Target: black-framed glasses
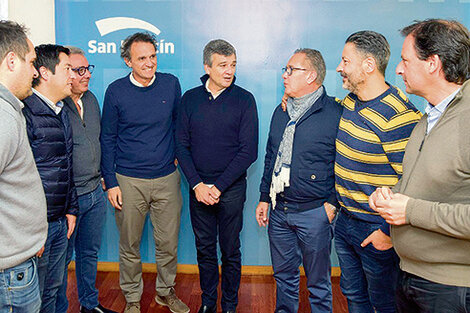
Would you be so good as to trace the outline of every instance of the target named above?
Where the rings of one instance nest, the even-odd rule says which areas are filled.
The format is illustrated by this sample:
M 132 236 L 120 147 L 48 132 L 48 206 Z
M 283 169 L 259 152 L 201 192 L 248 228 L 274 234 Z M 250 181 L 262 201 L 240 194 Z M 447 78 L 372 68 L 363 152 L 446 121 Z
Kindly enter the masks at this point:
M 87 67 L 83 66 L 76 68 L 72 68 L 72 70 L 78 74 L 80 76 L 86 75 L 85 74 L 87 70 L 88 70 L 91 75 L 95 67 L 94 65 L 88 65 Z
M 288 76 L 291 76 L 293 72 L 293 71 L 297 70 L 302 71 L 308 71 L 308 69 L 292 67 L 289 66 L 287 67 L 282 68 L 283 73 L 287 73 Z

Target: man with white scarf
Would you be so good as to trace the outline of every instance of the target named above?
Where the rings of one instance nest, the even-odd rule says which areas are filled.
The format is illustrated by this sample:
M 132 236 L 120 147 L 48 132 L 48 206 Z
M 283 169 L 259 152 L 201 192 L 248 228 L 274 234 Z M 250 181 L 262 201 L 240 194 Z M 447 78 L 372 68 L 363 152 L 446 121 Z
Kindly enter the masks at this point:
M 311 49 L 298 49 L 290 59 L 282 74 L 287 97 L 287 112 L 283 111 L 280 105 L 276 108 L 272 117 L 266 152 L 264 172 L 260 187 L 260 202 L 256 209 L 256 218 L 259 226 L 268 226 L 267 214 L 271 203 L 268 231 L 273 269 L 277 287 L 276 312 L 298 312 L 299 275 L 299 267 L 302 261 L 305 269 L 311 312 L 332 312 L 332 297 L 330 275 L 331 267 L 330 260 L 331 242 L 333 229 L 331 223 L 335 216 L 337 203 L 334 186 L 335 140 L 342 109 L 333 97 L 329 97 L 322 85 L 326 72 L 324 60 L 319 51 Z

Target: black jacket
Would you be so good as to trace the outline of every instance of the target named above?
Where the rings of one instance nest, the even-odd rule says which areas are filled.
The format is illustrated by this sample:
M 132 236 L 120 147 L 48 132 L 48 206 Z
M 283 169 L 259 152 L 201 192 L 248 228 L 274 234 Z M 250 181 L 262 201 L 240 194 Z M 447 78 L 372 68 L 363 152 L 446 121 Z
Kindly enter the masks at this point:
M 276 197 L 277 207 L 299 210 L 307 210 L 321 206 L 326 201 L 338 207 L 334 186 L 335 180 L 334 171 L 335 153 L 336 155 L 335 142 L 342 111 L 342 107 L 333 98 L 328 96 L 325 89 L 320 97 L 296 124 L 292 155 L 290 177 L 290 186 Z M 284 112 L 279 105 L 275 110 L 272 117 L 266 151 L 264 171 L 260 187 L 260 201 L 271 202 L 269 194 L 273 171 L 279 146 L 284 132 L 285 127 L 290 119 L 287 112 Z
M 23 100 L 25 105 L 23 112 L 26 119 L 28 136 L 36 164 L 41 178 L 45 193 L 47 202 L 47 214 L 48 222 L 54 221 L 68 214 L 78 215 L 78 202 L 77 195 L 73 179 L 72 154 L 73 147 L 72 132 L 67 114 L 63 108 L 57 116 L 53 111 L 46 103 L 35 94 Z

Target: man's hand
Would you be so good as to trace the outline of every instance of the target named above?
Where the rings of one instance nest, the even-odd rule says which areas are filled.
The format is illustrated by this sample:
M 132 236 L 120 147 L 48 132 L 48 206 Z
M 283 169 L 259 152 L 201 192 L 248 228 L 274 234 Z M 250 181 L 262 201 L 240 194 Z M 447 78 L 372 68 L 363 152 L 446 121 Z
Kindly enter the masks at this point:
M 210 193 L 211 197 L 217 200 L 218 201 L 221 195 L 221 193 L 219 189 L 218 189 L 215 185 L 210 188 Z
M 194 188 L 194 189 L 196 197 L 197 200 L 207 205 L 212 205 L 216 203 L 218 203 L 219 199 L 212 196 L 211 195 L 211 188 L 205 184 L 201 183 Z
M 115 209 L 121 210 L 122 208 L 122 194 L 119 186 L 117 186 L 107 190 L 108 199 L 109 201 Z
M 365 248 L 368 244 L 372 243 L 375 249 L 382 251 L 384 251 L 390 249 L 393 245 L 390 236 L 388 236 L 379 229 L 377 229 L 377 230 L 373 232 L 361 243 L 361 247 Z
M 269 207 L 269 203 L 265 202 L 259 202 L 258 206 L 256 208 L 255 216 L 258 223 L 260 227 L 262 226 L 266 227 L 268 223 L 267 212 L 268 214 Z
M 376 202 L 378 201 L 376 200 L 390 200 L 393 195 L 393 193 L 389 187 L 378 187 L 369 197 L 369 205 L 372 209 L 376 211 L 377 206 Z
M 410 198 L 408 196 L 398 193 L 392 195 L 391 199 L 386 200 L 378 199 L 376 202 L 376 206 L 375 210 L 386 220 L 386 222 L 392 225 L 402 225 L 406 223 L 406 207 L 407 203 Z
M 282 110 L 285 112 L 287 108 L 287 99 L 289 98 L 284 92 L 284 94 L 282 98 L 281 105 Z
M 327 202 L 324 203 L 324 208 L 328 218 L 329 222 L 331 223 L 335 217 L 337 213 L 335 207 L 331 204 Z
M 68 227 L 67 235 L 67 239 L 70 239 L 71 235 L 72 235 L 75 228 L 76 222 L 76 215 L 66 214 L 67 223 Z
M 36 256 L 40 258 L 40 256 L 41 258 L 43 253 L 45 249 L 45 248 L 43 245 L 40 250 L 36 253 Z

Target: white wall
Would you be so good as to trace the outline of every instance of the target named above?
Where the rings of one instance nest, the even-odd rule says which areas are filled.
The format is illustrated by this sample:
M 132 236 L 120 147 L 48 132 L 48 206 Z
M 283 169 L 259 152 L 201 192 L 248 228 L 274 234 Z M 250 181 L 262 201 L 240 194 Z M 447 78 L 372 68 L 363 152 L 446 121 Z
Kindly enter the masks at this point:
M 29 30 L 29 37 L 35 46 L 43 43 L 55 43 L 55 25 L 54 4 L 54 0 L 8 0 L 8 19 L 26 25 Z

